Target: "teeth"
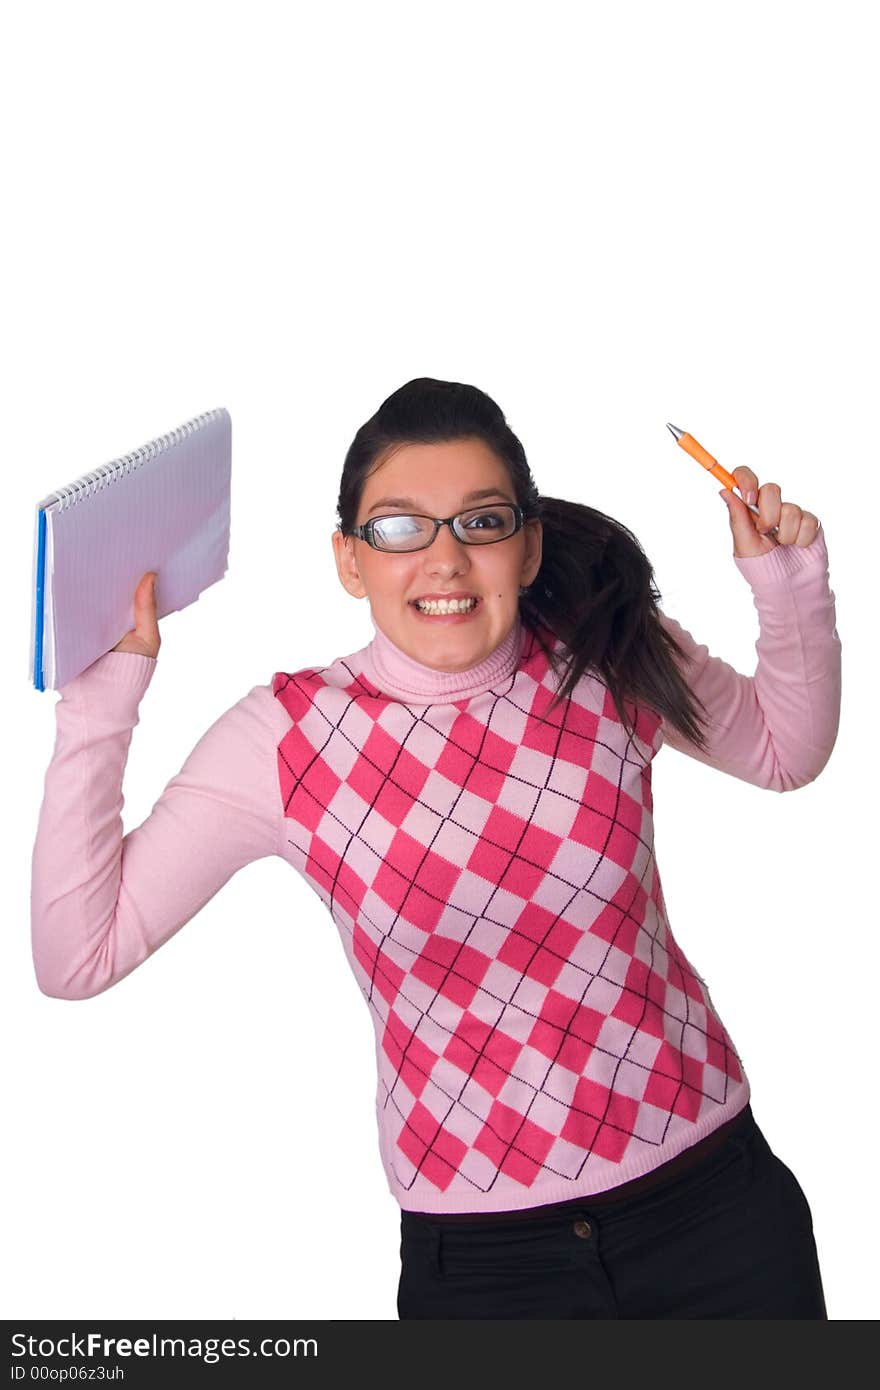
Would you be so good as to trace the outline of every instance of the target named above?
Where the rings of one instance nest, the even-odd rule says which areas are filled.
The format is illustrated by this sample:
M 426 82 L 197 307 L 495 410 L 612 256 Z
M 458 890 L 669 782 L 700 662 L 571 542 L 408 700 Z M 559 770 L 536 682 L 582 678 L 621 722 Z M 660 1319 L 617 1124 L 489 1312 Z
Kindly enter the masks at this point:
M 477 600 L 440 600 L 438 601 L 416 601 L 416 606 L 422 611 L 430 613 L 451 613 L 468 611 L 475 606 Z

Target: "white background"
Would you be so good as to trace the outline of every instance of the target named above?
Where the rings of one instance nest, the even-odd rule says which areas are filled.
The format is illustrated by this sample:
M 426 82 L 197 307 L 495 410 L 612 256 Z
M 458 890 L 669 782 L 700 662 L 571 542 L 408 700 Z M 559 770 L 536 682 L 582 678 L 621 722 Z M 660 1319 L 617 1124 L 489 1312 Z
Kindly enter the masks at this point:
M 373 635 L 368 610 L 339 586 L 330 544 L 343 457 L 358 427 L 394 389 L 420 374 L 475 383 L 497 400 L 523 442 L 540 491 L 597 505 L 629 526 L 652 559 L 663 608 L 740 672 L 754 672 L 758 620 L 715 483 L 671 441 L 667 420 L 689 430 L 729 469 L 745 463 L 823 521 L 845 664 L 841 727 L 831 762 L 813 785 L 780 797 L 664 749 L 653 766 L 657 857 L 674 934 L 709 986 L 751 1079 L 754 1117 L 809 1196 L 831 1319 L 876 1318 L 876 1076 L 875 755 L 869 673 L 875 638 L 877 347 L 876 57 L 869 4 L 519 3 L 98 3 L 7 9 L 0 62 L 3 128 L 2 319 L 6 753 L 3 1023 L 5 1139 L 3 1317 L 395 1319 L 400 1210 L 384 1183 L 375 1131 L 373 1030 L 328 912 L 281 859 L 248 865 L 183 930 L 118 986 L 84 1003 L 45 998 L 32 977 L 28 870 L 58 698 L 27 683 L 34 503 L 52 489 L 219 404 L 233 416 L 233 516 L 229 574 L 192 606 L 163 620 L 160 662 L 133 737 L 124 787 L 126 830 L 139 825 L 208 725 L 255 684 L 358 648 Z

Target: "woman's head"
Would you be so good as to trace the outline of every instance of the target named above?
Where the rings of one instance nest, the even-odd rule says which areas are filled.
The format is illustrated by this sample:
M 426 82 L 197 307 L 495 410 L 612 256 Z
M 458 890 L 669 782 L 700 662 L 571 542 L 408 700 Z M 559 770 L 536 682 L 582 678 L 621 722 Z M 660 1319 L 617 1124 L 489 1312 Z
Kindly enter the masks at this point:
M 515 516 L 509 504 L 522 507 L 507 464 L 484 438 L 471 436 L 432 442 L 399 442 L 382 450 L 370 467 L 360 472 L 356 503 L 352 494 L 347 512 L 352 519 L 334 532 L 333 541 L 339 579 L 350 594 L 369 597 L 374 623 L 401 649 L 428 666 L 447 671 L 465 670 L 485 658 L 504 640 L 518 617 L 520 590 L 532 582 L 541 564 L 541 521 Z M 449 525 L 441 525 L 428 545 L 397 552 L 372 547 L 367 540 L 349 534 L 352 528 L 380 518 L 401 518 L 410 515 L 442 520 L 462 514 L 460 537 Z M 477 600 L 474 610 L 452 620 L 419 612 L 414 600 L 469 595 Z M 430 527 L 423 536 L 398 520 L 393 529 L 412 532 L 407 544 L 429 539 Z M 507 519 L 516 529 L 501 539 L 490 539 L 496 531 L 505 531 Z M 387 526 L 385 544 L 392 543 Z
M 558 671 L 564 666 L 553 704 L 561 703 L 589 669 L 607 685 L 624 726 L 632 727 L 624 702 L 642 700 L 702 749 L 707 745 L 701 725 L 706 710 L 686 685 L 677 664 L 685 655 L 660 623 L 652 567 L 633 534 L 612 518 L 584 504 L 539 494 L 522 446 L 498 405 L 475 385 L 418 377 L 394 392 L 358 430 L 344 461 L 337 506 L 338 524 L 332 538 L 339 579 L 349 594 L 369 598 L 375 623 L 394 643 L 415 659 L 440 670 L 464 670 L 482 660 L 503 641 L 519 614 Z M 400 552 L 380 551 L 354 532 L 373 518 L 421 514 L 432 519 L 453 517 L 472 507 L 514 502 L 518 529 L 491 544 L 467 544 L 447 524 L 439 527 L 430 545 Z M 451 622 L 421 617 L 411 602 L 420 596 L 459 592 L 476 595 L 480 602 L 471 616 Z M 465 531 L 498 527 L 498 516 L 465 520 Z M 554 636 L 563 642 L 562 653 L 552 650 Z

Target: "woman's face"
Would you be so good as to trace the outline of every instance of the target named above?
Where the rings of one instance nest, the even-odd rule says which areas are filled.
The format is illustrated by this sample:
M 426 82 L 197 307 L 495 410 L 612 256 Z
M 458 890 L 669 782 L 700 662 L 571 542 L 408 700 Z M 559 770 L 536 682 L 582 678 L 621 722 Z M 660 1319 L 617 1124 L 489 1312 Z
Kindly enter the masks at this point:
M 441 526 L 431 546 L 408 553 L 379 552 L 362 539 L 343 535 L 337 528 L 332 537 L 339 579 L 348 593 L 369 599 L 374 623 L 392 642 L 417 661 L 441 671 L 463 671 L 484 659 L 505 639 L 517 617 L 520 586 L 529 586 L 541 566 L 542 524 L 534 518 L 509 538 L 483 546 L 459 542 L 449 526 Z M 361 525 L 374 516 L 414 513 L 445 518 L 473 506 L 517 499 L 505 465 L 481 439 L 469 439 L 439 444 L 412 444 L 401 447 L 370 473 L 364 485 L 355 524 Z M 412 600 L 462 591 L 481 600 L 471 614 L 454 620 L 421 616 Z M 487 490 L 487 496 L 472 500 L 471 492 Z

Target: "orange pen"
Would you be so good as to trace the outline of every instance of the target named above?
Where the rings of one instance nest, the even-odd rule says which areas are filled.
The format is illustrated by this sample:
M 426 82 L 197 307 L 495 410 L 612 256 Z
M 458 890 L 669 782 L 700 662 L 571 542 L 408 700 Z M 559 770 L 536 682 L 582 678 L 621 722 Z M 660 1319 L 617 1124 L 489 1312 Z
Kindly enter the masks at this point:
M 693 436 L 668 422 L 667 426 L 678 444 L 728 489 L 739 488 L 736 480 Z M 756 516 L 760 515 L 759 508 L 753 504 L 745 503 Z M 778 527 L 774 527 L 766 534 L 773 536 L 777 531 Z

